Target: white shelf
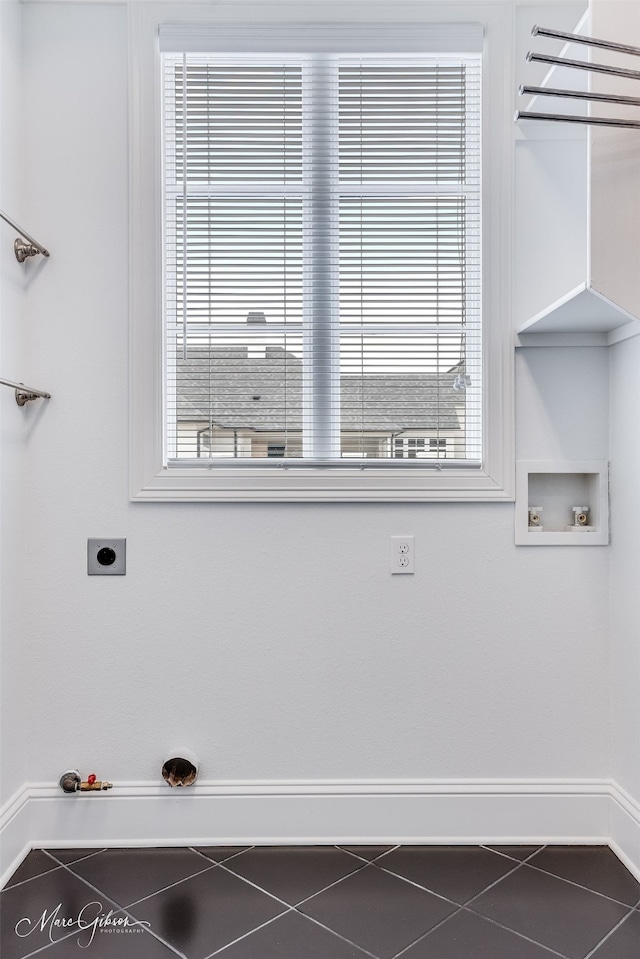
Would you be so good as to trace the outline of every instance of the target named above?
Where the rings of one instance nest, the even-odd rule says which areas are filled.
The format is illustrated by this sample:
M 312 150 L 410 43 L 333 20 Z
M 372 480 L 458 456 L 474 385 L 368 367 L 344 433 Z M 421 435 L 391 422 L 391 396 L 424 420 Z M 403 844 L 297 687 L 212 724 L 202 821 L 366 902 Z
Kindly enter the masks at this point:
M 609 346 L 640 333 L 640 156 L 638 130 L 590 126 L 581 141 L 554 143 L 546 122 L 517 123 L 522 134 L 516 143 L 516 346 Z M 640 43 L 637 3 L 589 3 L 581 27 L 567 32 L 614 38 L 624 37 L 626 43 Z M 575 82 L 582 82 L 593 94 L 635 94 L 633 78 L 598 75 L 578 77 L 572 68 L 559 68 L 563 76 L 554 76 L 555 66 L 541 79 L 534 76 L 529 62 L 521 75 L 527 83 L 577 89 Z M 582 45 L 567 43 L 559 55 L 586 60 Z M 610 105 L 593 102 L 587 111 L 594 117 L 612 115 Z M 561 100 L 542 111 L 557 114 L 566 107 Z M 615 66 L 628 67 L 623 54 L 611 54 Z M 525 102 L 520 110 L 538 110 L 541 103 Z M 582 128 L 582 124 L 555 123 L 550 126 Z M 524 37 L 518 37 L 520 58 L 524 55 Z M 522 28 L 527 14 L 521 13 L 517 24 Z M 632 118 L 624 108 L 619 115 Z M 578 112 L 575 104 L 569 112 Z
M 608 545 L 609 539 L 608 518 L 608 465 L 606 461 L 517 461 L 516 468 L 515 545 L 540 546 L 589 546 Z M 572 508 L 576 506 L 588 507 L 589 513 L 589 525 L 593 527 L 592 531 L 578 530 L 566 530 L 565 526 L 571 525 L 573 517 Z M 541 516 L 543 529 L 532 530 L 529 526 L 529 507 L 543 508 Z
M 518 330 L 517 334 L 577 334 L 608 333 L 630 324 L 632 328 L 640 322 L 635 316 L 616 304 L 584 282 L 572 290 L 523 324 Z

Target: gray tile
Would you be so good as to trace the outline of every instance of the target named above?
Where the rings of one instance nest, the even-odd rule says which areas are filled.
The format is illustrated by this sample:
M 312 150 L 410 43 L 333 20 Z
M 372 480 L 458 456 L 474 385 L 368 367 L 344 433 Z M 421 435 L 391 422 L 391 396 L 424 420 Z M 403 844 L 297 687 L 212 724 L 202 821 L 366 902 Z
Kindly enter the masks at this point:
M 351 845 L 347 846 L 341 845 L 340 848 L 352 853 L 362 858 L 370 861 L 394 848 L 393 846 L 363 845 Z
M 494 850 L 519 861 L 523 861 L 534 853 L 542 848 L 540 845 L 492 845 L 485 847 Z
M 121 911 L 115 911 L 107 917 L 107 922 L 102 925 L 96 925 L 95 932 L 91 927 L 75 932 L 69 937 L 37 954 L 33 959 L 83 959 L 88 956 L 92 959 L 176 959 L 177 953 L 168 946 L 160 942 L 135 920 L 130 919 Z M 100 915 L 95 911 L 92 916 L 87 915 L 86 921 L 88 925 Z
M 462 909 L 403 953 L 402 959 L 553 959 L 554 954 L 541 946 L 522 938 L 516 934 L 466 910 Z
M 257 847 L 226 863 L 227 868 L 288 903 L 294 905 L 311 896 L 352 872 L 364 867 L 363 863 L 343 850 L 329 846 L 292 846 L 288 847 Z
M 375 865 L 387 869 L 461 905 L 516 867 L 516 862 L 480 846 L 403 846 L 382 857 Z
M 126 906 L 159 890 L 204 870 L 217 868 L 214 864 L 189 849 L 179 848 L 131 848 L 127 849 L 109 849 L 96 856 L 70 864 L 69 868 L 122 906 Z
M 287 907 L 219 866 L 213 868 L 178 884 L 132 906 L 128 911 L 138 918 L 150 921 L 153 932 L 190 959 L 202 959 L 285 911 Z
M 0 955 L 5 959 L 18 959 L 66 937 L 70 929 L 78 929 L 77 921 L 83 910 L 96 901 L 107 910 L 114 905 L 106 899 L 100 899 L 92 889 L 65 868 L 61 866 L 22 884 L 4 889 L 0 894 Z M 68 923 L 64 927 L 60 924 L 63 919 Z
M 312 916 L 324 925 L 382 959 L 389 959 L 454 911 L 455 906 L 437 897 L 371 865 L 367 865 L 347 878 L 302 904 L 298 909 L 304 914 Z
M 552 955 L 582 959 L 593 951 L 593 959 L 640 959 L 640 886 L 607 847 L 532 847 L 499 845 L 491 848 L 354 846 L 344 847 L 198 847 L 198 851 L 183 849 L 52 849 L 49 854 L 68 868 L 59 865 L 38 849 L 26 859 L 2 893 L 0 953 L 3 959 L 81 959 L 167 959 L 176 955 L 204 959 L 218 950 L 230 959 L 360 959 L 367 953 L 387 959 L 406 949 L 407 959 L 551 959 Z M 127 911 L 151 923 L 150 932 L 99 932 L 87 951 L 78 942 L 78 929 L 51 927 L 54 943 L 39 925 L 42 914 L 70 919 L 94 901 L 106 913 L 116 903 L 138 902 Z M 14 926 L 23 917 L 37 924 L 29 937 L 17 937 Z M 445 899 L 461 901 L 481 885 L 482 890 L 463 910 Z M 295 912 L 276 900 L 297 901 L 310 896 Z M 84 876 L 100 893 L 80 880 Z M 531 864 L 521 861 L 533 853 Z
M 192 847 L 214 862 L 220 863 L 243 852 L 243 851 L 252 847 L 245 846 L 211 846 L 207 847 Z
M 634 906 L 640 898 L 640 884 L 607 846 L 548 846 L 534 856 L 527 864 L 601 893 L 630 906 Z
M 99 853 L 103 849 L 87 848 L 66 848 L 64 849 L 47 849 L 46 851 L 58 861 L 64 864 L 69 864 Z
M 598 948 L 590 959 L 636 959 L 640 954 L 640 915 L 639 911 L 633 911 L 615 931 Z
M 52 870 L 58 868 L 59 864 L 48 856 L 43 850 L 32 850 L 26 857 L 5 885 L 6 888 L 36 877 Z
M 292 910 L 265 926 L 219 952 L 220 959 L 367 959 L 367 954 L 354 945 L 347 942 L 307 918 Z
M 469 906 L 472 910 L 495 920 L 535 941 L 554 949 L 570 959 L 583 959 L 615 925 L 627 911 L 626 907 L 524 864 L 511 874 L 475 899 Z

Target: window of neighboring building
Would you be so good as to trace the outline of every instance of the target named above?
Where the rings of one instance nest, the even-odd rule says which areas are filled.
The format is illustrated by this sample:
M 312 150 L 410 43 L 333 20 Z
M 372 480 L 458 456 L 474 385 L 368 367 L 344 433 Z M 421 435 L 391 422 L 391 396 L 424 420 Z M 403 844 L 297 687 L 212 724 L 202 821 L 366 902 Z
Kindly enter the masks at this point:
M 162 380 L 163 475 L 166 488 L 193 487 L 205 499 L 207 490 L 256 490 L 313 488 L 312 498 L 322 498 L 322 488 L 378 491 L 446 489 L 448 483 L 432 471 L 450 472 L 452 489 L 500 490 L 487 476 L 487 410 L 482 274 L 482 30 L 471 24 L 425 29 L 423 41 L 391 35 L 385 51 L 378 31 L 373 50 L 353 51 L 336 32 L 337 50 L 292 35 L 255 31 L 247 51 L 236 27 L 203 35 L 172 24 L 161 30 L 164 368 Z

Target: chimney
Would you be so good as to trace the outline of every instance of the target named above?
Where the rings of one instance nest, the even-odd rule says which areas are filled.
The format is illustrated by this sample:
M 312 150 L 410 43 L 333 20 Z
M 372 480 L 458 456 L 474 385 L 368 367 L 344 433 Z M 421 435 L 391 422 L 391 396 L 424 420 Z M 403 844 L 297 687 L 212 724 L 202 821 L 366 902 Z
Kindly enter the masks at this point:
M 266 346 L 264 337 L 257 335 L 252 332 L 248 337 L 247 355 L 249 359 L 264 359 L 266 354 Z M 248 326 L 267 325 L 266 317 L 264 311 L 249 311 L 246 320 Z

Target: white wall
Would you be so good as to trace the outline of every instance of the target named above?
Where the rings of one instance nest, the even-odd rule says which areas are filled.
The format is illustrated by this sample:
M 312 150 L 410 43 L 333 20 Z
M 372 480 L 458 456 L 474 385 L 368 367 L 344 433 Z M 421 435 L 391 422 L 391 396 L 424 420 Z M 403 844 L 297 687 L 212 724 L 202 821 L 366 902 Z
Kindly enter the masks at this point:
M 613 778 L 640 804 L 640 580 L 640 515 L 637 507 L 640 427 L 640 388 L 638 384 L 640 357 L 640 338 L 636 337 L 610 349 L 611 564 L 610 615 L 611 671 L 611 745 Z M 636 315 L 640 317 L 640 272 L 637 267 L 640 247 L 640 138 L 632 130 L 600 129 L 593 137 L 592 187 L 593 269 L 594 285 Z M 594 35 L 614 40 L 623 36 L 625 43 L 640 45 L 640 5 L 632 0 L 613 2 L 596 1 L 592 3 L 592 29 Z M 620 87 L 620 79 L 599 77 L 597 90 L 611 92 L 616 79 L 618 93 L 634 93 L 633 80 Z M 612 55 L 606 60 L 628 68 L 629 57 Z
M 130 504 L 127 499 L 128 387 L 127 16 L 125 7 L 75 4 L 24 6 L 27 217 L 42 233 L 53 254 L 26 292 L 30 375 L 54 394 L 28 437 L 26 494 L 28 509 L 25 543 L 30 559 L 22 638 L 30 661 L 21 681 L 29 696 L 27 780 L 54 782 L 69 764 L 114 780 L 157 780 L 163 751 L 174 742 L 188 744 L 201 756 L 203 779 L 410 777 L 595 777 L 607 774 L 607 549 L 530 549 L 513 546 L 513 504 L 417 505 L 230 505 Z M 607 457 L 607 360 L 604 350 L 532 350 L 518 360 L 517 437 L 520 457 Z M 92 536 L 127 536 L 127 577 L 86 577 L 86 538 Z M 388 536 L 412 532 L 416 538 L 416 576 L 391 578 L 388 569 Z
M 640 316 L 640 273 L 637 268 L 640 244 L 640 140 L 636 130 L 605 127 L 593 128 L 591 139 L 591 176 L 592 280 L 594 287 L 636 316 Z M 624 38 L 623 42 L 638 47 L 640 43 L 640 4 L 635 0 L 591 0 L 591 27 L 593 35 L 614 41 Z M 637 96 L 637 80 L 596 74 L 591 89 L 600 93 Z M 593 113 L 599 116 L 618 116 L 635 119 L 638 112 L 623 106 L 596 102 Z M 637 61 L 625 54 L 607 52 L 606 62 L 625 69 L 637 68 Z
M 24 675 L 22 631 L 19 591 L 21 587 L 25 537 L 22 521 L 22 491 L 24 456 L 27 439 L 25 412 L 17 407 L 12 389 L 0 387 L 0 613 L 0 725 L 3 734 L 0 739 L 1 803 L 16 791 L 26 778 L 25 726 L 26 706 L 17 680 Z M 21 137 L 20 106 L 15 94 L 21 82 L 21 8 L 18 0 L 0 3 L 0 189 L 0 208 L 16 221 L 21 223 Z M 31 273 L 18 264 L 13 253 L 13 241 L 16 235 L 4 221 L 0 222 L 0 375 L 4 378 L 29 382 L 23 354 L 23 311 L 24 285 Z
M 640 469 L 639 439 L 640 435 L 640 336 L 612 347 L 610 356 L 611 468 L 611 584 L 610 599 L 611 621 L 611 697 L 612 775 L 637 802 L 640 798 L 640 618 L 640 512 L 638 508 L 638 473 Z
M 515 178 L 516 176 L 514 255 L 514 327 L 518 328 L 583 282 L 587 275 L 587 130 L 577 124 L 542 123 L 525 119 L 513 124 Z M 514 106 L 523 111 L 558 112 L 566 102 L 558 98 L 535 98 L 515 95 L 521 82 L 537 86 L 544 82 L 549 69 L 547 64 L 526 61 L 526 53 L 531 50 L 557 55 L 562 53 L 563 41 L 531 36 L 531 28 L 535 23 L 565 32 L 575 32 L 588 4 L 584 2 L 554 2 L 551 10 L 549 4 L 515 4 L 515 77 L 512 83 Z M 582 89 L 580 71 L 564 71 L 564 77 L 553 76 L 552 86 Z M 580 59 L 581 50 L 574 46 L 567 55 Z M 574 102 L 568 112 L 580 112 Z

